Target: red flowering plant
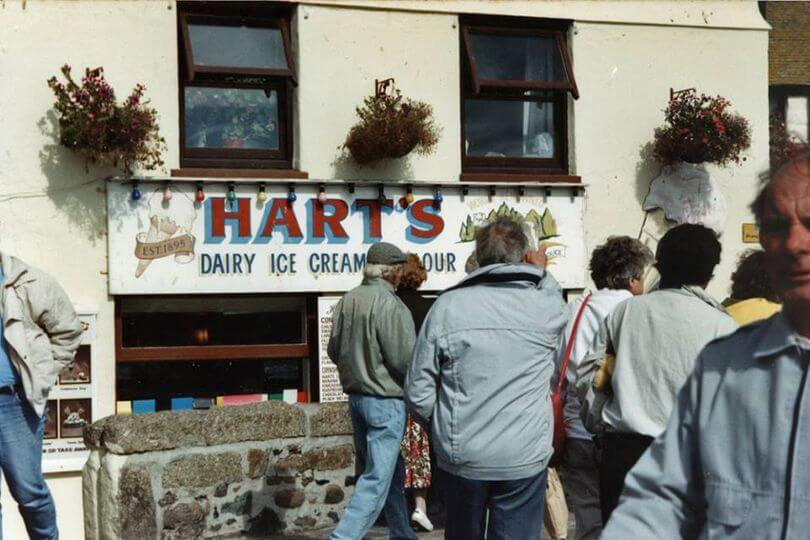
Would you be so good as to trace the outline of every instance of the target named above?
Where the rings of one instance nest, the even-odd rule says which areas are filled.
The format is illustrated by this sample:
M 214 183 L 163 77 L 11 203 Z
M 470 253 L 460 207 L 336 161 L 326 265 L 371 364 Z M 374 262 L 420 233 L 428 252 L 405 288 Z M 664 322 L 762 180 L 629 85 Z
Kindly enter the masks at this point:
M 770 116 L 769 123 L 769 132 L 770 166 L 773 171 L 780 166 L 807 149 L 808 145 L 794 134 L 790 133 L 787 129 L 784 117 L 781 115 L 775 114 Z
M 729 111 L 732 102 L 720 96 L 698 95 L 694 88 L 672 93 L 665 115 L 666 124 L 656 129 L 653 151 L 653 155 L 659 162 L 669 165 L 682 161 L 696 164 L 701 163 L 714 163 L 723 167 L 732 162 L 737 164 L 746 159 L 740 155 L 750 146 L 750 128 L 747 120 L 738 114 Z
M 156 110 L 148 106 L 150 101 L 144 99 L 145 86 L 138 83 L 122 104 L 116 102 L 114 90 L 104 78 L 103 68 L 87 69 L 80 85 L 75 82 L 71 75 L 71 67 L 65 64 L 60 70 L 67 82 L 62 83 L 55 76 L 46 81 L 56 96 L 55 108 L 59 114 L 60 143 L 82 154 L 89 163 L 100 163 L 120 167 L 125 174 L 131 174 L 136 165 L 149 171 L 163 166 L 162 154 L 166 149 L 165 139 L 160 136 Z

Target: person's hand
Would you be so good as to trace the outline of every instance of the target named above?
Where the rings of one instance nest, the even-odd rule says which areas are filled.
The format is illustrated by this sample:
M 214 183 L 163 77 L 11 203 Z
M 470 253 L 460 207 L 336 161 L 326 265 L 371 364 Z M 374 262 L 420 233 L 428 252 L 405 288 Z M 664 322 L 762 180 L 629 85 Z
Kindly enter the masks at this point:
M 523 262 L 537 266 L 541 268 L 545 268 L 547 264 L 547 256 L 544 249 L 540 248 L 542 249 L 529 251 L 524 257 Z

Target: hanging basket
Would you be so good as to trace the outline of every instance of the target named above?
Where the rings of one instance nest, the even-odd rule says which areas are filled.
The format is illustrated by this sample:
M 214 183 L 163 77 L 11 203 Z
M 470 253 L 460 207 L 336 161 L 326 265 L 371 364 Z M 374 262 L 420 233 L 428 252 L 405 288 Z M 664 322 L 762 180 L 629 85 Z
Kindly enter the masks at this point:
M 439 134 L 433 120 L 432 107 L 426 103 L 404 98 L 398 89 L 389 93 L 387 89 L 393 85 L 393 79 L 383 81 L 376 81 L 376 93 L 364 99 L 364 106 L 356 108 L 360 121 L 351 128 L 343 146 L 358 164 L 365 165 L 385 159 L 396 159 L 404 157 L 413 151 L 423 155 L 432 153 L 438 140 Z

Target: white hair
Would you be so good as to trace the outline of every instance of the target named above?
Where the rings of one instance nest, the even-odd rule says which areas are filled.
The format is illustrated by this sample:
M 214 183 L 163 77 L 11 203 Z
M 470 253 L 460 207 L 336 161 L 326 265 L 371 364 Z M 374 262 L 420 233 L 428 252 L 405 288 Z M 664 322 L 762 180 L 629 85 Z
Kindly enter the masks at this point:
M 370 279 L 377 278 L 388 279 L 393 276 L 402 269 L 403 264 L 380 264 L 366 263 L 363 273 L 365 278 Z

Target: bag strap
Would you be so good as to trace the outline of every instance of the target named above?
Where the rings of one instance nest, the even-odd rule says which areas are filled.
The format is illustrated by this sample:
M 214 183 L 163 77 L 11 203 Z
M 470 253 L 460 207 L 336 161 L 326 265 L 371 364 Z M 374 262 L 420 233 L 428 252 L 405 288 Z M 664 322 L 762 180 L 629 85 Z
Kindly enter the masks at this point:
M 458 284 L 443 291 L 442 294 L 458 289 L 469 287 L 481 284 L 500 283 L 504 283 L 520 281 L 527 281 L 533 283 L 536 287 L 542 281 L 543 277 L 537 275 L 532 273 L 524 272 L 517 272 L 513 273 L 494 274 L 488 273 L 482 274 L 466 280 Z
M 573 325 L 571 334 L 569 337 L 564 355 L 559 379 L 557 387 L 555 391 L 555 395 L 558 399 L 561 394 L 572 350 L 579 324 L 585 309 L 591 298 L 592 293 L 589 293 L 585 298 L 579 309 Z

